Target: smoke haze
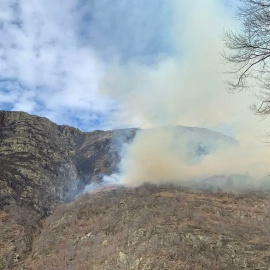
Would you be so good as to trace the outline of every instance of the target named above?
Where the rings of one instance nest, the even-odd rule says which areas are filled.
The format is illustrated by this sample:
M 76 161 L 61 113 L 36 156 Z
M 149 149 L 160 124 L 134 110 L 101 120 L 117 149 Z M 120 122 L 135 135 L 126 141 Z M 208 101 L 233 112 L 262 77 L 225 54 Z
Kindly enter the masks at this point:
M 258 180 L 257 187 L 261 185 L 266 173 L 268 153 L 262 151 L 255 145 L 226 140 L 217 133 L 216 137 L 208 131 L 204 135 L 201 129 L 197 129 L 192 133 L 181 134 L 177 127 L 171 127 L 148 130 L 142 130 L 138 132 L 132 144 L 128 145 L 124 152 L 123 158 L 120 167 L 121 174 L 118 177 L 119 182 L 128 185 L 135 186 L 144 182 L 161 183 L 168 182 L 178 184 L 186 184 L 186 181 L 190 180 L 194 181 L 206 179 L 213 176 L 228 175 L 236 174 L 241 175 L 245 175 L 251 178 Z M 253 182 L 251 184 L 257 186 Z M 210 137 L 207 140 L 206 136 Z M 260 161 L 265 160 L 265 162 Z

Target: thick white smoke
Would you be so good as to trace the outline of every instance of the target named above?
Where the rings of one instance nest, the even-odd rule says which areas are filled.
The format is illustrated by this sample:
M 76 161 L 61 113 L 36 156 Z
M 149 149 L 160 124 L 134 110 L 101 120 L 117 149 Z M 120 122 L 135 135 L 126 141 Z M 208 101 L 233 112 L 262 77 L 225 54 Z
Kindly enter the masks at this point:
M 264 149 L 255 144 L 251 144 L 246 141 L 241 143 L 223 141 L 218 138 L 210 138 L 211 142 L 204 139 L 198 128 L 195 140 L 190 133 L 184 135 L 179 133 L 176 128 L 159 128 L 161 129 L 143 130 L 139 131 L 133 143 L 128 146 L 122 160 L 120 165 L 121 173 L 118 177 L 120 182 L 125 184 L 134 186 L 147 182 L 163 183 L 168 182 L 177 184 L 192 180 L 206 179 L 213 176 L 239 174 L 243 175 L 247 175 L 259 181 L 257 186 L 260 186 L 263 179 L 267 173 L 269 155 L 267 151 L 261 151 Z M 199 140 L 208 151 L 202 154 L 198 153 Z M 201 135 L 202 139 L 198 139 Z
M 252 114 L 248 108 L 253 99 L 246 93 L 231 95 L 227 93 L 225 82 L 224 68 L 220 55 L 224 48 L 221 38 L 223 30 L 232 26 L 232 21 L 227 17 L 220 6 L 220 1 L 215 0 L 195 1 L 182 0 L 171 2 L 173 13 L 173 21 L 171 29 L 167 36 L 173 40 L 177 53 L 172 57 L 160 56 L 159 61 L 152 65 L 146 65 L 132 60 L 126 64 L 116 63 L 103 79 L 100 85 L 100 91 L 114 99 L 119 107 L 112 116 L 111 125 L 119 127 L 129 125 L 151 128 L 166 125 L 180 125 L 204 127 L 229 133 L 235 136 L 241 145 L 236 146 L 220 145 L 218 150 L 193 163 L 188 160 L 189 144 L 188 138 L 176 137 L 170 129 L 157 129 L 139 132 L 133 142 L 125 149 L 120 167 L 121 173 L 117 176 L 122 183 L 133 185 L 141 184 L 146 181 L 151 182 L 157 182 L 168 181 L 177 183 L 188 179 L 201 178 L 222 174 L 248 174 L 258 179 L 264 177 L 270 168 L 269 163 L 270 150 L 263 144 L 258 142 L 256 136 L 260 136 L 265 133 L 265 122 L 259 122 Z

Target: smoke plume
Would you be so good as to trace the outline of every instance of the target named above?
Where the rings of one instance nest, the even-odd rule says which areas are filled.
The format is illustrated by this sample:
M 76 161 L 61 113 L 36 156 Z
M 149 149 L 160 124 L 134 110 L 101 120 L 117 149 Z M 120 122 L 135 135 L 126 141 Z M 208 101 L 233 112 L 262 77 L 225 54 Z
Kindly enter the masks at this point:
M 265 122 L 260 122 L 253 116 L 248 107 L 254 100 L 248 93 L 241 93 L 234 95 L 228 94 L 225 83 L 226 77 L 223 73 L 225 69 L 220 54 L 224 49 L 221 36 L 224 29 L 232 28 L 232 22 L 226 14 L 219 1 L 212 0 L 200 1 L 183 1 L 170 1 L 172 13 L 172 20 L 171 27 L 167 34 L 175 49 L 175 53 L 169 56 L 159 55 L 156 60 L 150 64 L 143 61 L 131 60 L 124 64 L 116 61 L 100 84 L 100 92 L 112 98 L 118 106 L 112 115 L 110 124 L 115 127 L 132 126 L 138 126 L 144 128 L 154 128 L 150 130 L 142 130 L 138 132 L 133 142 L 123 150 L 118 178 L 120 182 L 129 185 L 136 185 L 146 182 L 165 182 L 182 183 L 188 180 L 202 179 L 217 175 L 226 175 L 237 174 L 248 175 L 258 181 L 267 175 L 269 167 L 269 149 L 263 144 L 258 141 L 258 137 L 265 133 Z M 216 147 L 203 155 L 192 154 L 193 140 L 187 136 L 180 136 L 171 128 L 156 128 L 164 125 L 179 125 L 203 127 L 222 132 L 235 138 L 239 144 L 217 143 Z

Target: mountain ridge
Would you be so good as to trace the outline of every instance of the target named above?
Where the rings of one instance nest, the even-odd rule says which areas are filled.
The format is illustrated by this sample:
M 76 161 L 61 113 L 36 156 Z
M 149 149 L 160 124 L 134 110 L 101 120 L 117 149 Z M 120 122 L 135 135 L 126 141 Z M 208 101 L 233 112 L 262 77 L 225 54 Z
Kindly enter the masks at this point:
M 117 171 L 120 158 L 120 152 L 123 144 L 130 142 L 134 139 L 136 132 L 144 130 L 135 128 L 103 131 L 99 130 L 91 132 L 84 132 L 76 128 L 65 125 L 57 125 L 45 117 L 35 116 L 22 112 L 0 111 L 0 171 L 2 172 L 0 176 L 0 206 L 4 204 L 6 200 L 20 201 L 20 198 L 24 198 L 23 201 L 27 200 L 27 188 L 32 187 L 36 193 L 36 197 L 48 197 L 45 203 L 47 210 L 43 210 L 39 205 L 39 201 L 35 197 L 31 198 L 31 203 L 34 199 L 33 205 L 36 211 L 40 212 L 44 215 L 51 210 L 50 208 L 55 200 L 69 200 L 86 185 L 92 182 L 101 182 L 104 175 L 109 175 Z M 203 128 L 178 126 L 174 127 L 164 127 L 174 129 L 178 136 L 180 134 L 194 135 L 196 140 L 198 136 L 203 136 L 203 140 L 221 140 L 230 143 L 235 143 L 234 139 L 220 133 Z
M 83 132 L 76 128 L 65 125 L 58 125 L 43 117 L 35 116 L 22 112 L 0 111 L 0 247 L 0 269 L 9 269 L 20 260 L 21 260 L 32 250 L 33 236 L 42 229 L 42 221 L 53 214 L 55 210 L 59 207 L 59 203 L 73 201 L 77 195 L 81 193 L 88 184 L 101 182 L 104 176 L 117 172 L 120 159 L 122 146 L 132 142 L 136 134 L 142 130 L 134 128 L 104 131 Z M 203 129 L 204 135 L 211 134 L 213 140 L 220 138 L 230 144 L 232 139 L 226 136 L 220 136 L 215 132 Z M 200 128 L 177 127 L 188 135 L 188 130 L 200 132 Z M 179 136 L 179 131 L 175 130 L 175 137 Z M 199 148 L 205 146 L 199 144 Z

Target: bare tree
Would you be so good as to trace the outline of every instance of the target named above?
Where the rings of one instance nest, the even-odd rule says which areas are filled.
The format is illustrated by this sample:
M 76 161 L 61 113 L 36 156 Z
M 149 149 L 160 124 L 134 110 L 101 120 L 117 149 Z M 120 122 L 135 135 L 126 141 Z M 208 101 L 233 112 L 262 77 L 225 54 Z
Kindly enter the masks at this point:
M 250 88 L 252 91 L 255 84 L 259 91 L 255 92 L 261 102 L 259 106 L 253 106 L 253 108 L 257 114 L 264 115 L 270 115 L 270 0 L 239 0 L 241 5 L 238 8 L 237 18 L 240 20 L 242 28 L 237 32 L 229 31 L 225 33 L 224 38 L 226 47 L 230 49 L 228 54 L 224 54 L 226 61 L 233 65 L 232 69 L 233 79 L 227 83 L 232 91 L 246 89 Z

